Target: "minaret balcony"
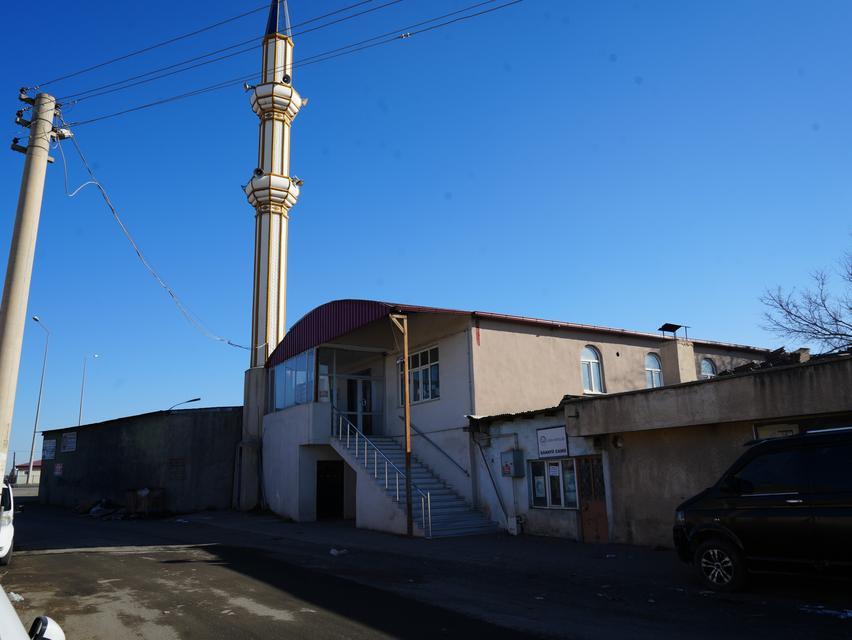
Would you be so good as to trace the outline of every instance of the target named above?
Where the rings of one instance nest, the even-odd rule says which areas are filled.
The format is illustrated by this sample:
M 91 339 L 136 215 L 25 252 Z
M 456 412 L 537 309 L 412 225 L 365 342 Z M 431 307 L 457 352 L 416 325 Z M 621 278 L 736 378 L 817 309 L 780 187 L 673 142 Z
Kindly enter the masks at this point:
M 300 192 L 299 187 L 294 180 L 287 176 L 268 174 L 263 174 L 254 177 L 245 188 L 245 192 L 251 205 L 257 207 L 282 210 L 285 214 L 296 202 Z
M 302 98 L 291 85 L 282 83 L 266 83 L 254 87 L 250 100 L 252 108 L 259 117 L 264 117 L 265 114 L 276 113 L 282 114 L 287 121 L 291 122 L 296 116 L 303 104 Z

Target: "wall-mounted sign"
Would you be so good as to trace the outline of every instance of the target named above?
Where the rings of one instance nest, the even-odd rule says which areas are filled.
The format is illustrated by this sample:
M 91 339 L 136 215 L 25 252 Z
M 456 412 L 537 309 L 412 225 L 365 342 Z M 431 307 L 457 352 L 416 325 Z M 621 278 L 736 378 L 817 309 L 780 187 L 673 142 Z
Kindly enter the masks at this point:
M 68 433 L 64 433 L 62 434 L 60 451 L 64 453 L 67 452 L 72 452 L 76 450 L 77 438 L 77 432 L 72 432 Z
M 51 439 L 49 440 L 44 440 L 42 450 L 42 460 L 51 460 L 55 458 L 56 446 L 56 439 Z
M 54 476 L 61 477 L 63 474 L 63 464 L 61 463 L 55 463 L 53 472 Z
M 564 457 L 568 455 L 568 451 L 566 431 L 564 426 L 558 426 L 549 428 L 537 429 L 537 437 L 539 456 L 541 458 L 560 457 Z

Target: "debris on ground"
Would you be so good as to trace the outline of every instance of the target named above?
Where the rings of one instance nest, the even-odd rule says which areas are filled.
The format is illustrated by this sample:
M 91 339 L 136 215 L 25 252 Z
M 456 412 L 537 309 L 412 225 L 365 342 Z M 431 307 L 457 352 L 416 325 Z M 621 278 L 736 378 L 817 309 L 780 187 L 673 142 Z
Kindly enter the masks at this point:
M 8 599 L 13 603 L 18 603 L 23 601 L 24 600 L 23 596 L 20 595 L 14 592 L 9 592 L 8 595 Z
M 343 555 L 349 553 L 348 549 L 341 549 L 331 548 L 329 554 L 335 557 Z
M 107 499 L 102 499 L 98 501 L 88 510 L 87 515 L 96 518 L 104 518 L 117 512 L 120 506 Z

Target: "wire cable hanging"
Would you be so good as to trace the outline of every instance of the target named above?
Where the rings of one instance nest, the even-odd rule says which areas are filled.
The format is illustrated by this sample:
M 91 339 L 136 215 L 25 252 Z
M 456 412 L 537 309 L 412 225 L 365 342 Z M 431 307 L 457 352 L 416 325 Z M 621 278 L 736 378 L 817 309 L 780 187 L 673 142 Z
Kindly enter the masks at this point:
M 97 187 L 103 199 L 123 234 L 131 245 L 139 260 L 157 282 L 168 294 L 179 311 L 192 326 L 206 337 L 239 349 L 250 350 L 247 346 L 238 344 L 213 332 L 188 308 L 148 261 L 141 249 L 124 223 L 112 202 L 105 188 L 96 177 L 74 136 L 71 140 L 91 180 L 84 183 L 72 192 L 68 191 L 68 171 L 66 158 L 60 141 L 56 140 L 63 160 L 65 183 L 65 192 L 68 197 L 75 197 L 84 187 L 92 185 Z M 63 120 L 63 126 L 69 126 Z
M 519 4 L 525 0 L 514 0 L 474 13 L 454 18 L 445 22 L 412 31 L 407 30 L 423 25 L 485 5 L 494 3 L 498 0 L 485 0 L 468 7 L 400 29 L 318 54 L 293 64 L 291 68 L 298 68 L 344 56 L 400 40 L 405 40 L 417 35 L 433 31 L 463 21 L 471 19 Z M 263 74 L 251 74 L 253 75 L 236 77 L 196 89 L 93 118 L 75 121 L 68 125 L 72 127 L 78 127 L 113 118 L 218 90 L 260 78 Z
M 254 8 L 245 12 L 195 30 L 168 39 L 90 66 L 47 80 L 36 85 L 31 89 L 37 89 L 51 84 L 87 73 L 107 66 L 189 38 L 235 21 L 261 11 L 268 9 L 269 5 L 265 4 Z M 301 26 L 351 9 L 376 0 L 361 0 L 354 4 L 307 20 L 295 26 Z
M 120 91 L 224 60 L 256 50 L 259 43 L 263 41 L 265 36 L 253 38 L 227 47 L 222 48 L 154 70 L 77 93 L 64 96 L 57 98 L 67 106 L 75 105 L 88 99 Z M 295 33 L 292 37 L 299 36 L 332 26 L 400 3 L 405 0 L 391 0 L 380 5 Z M 208 60 L 203 59 L 248 44 L 251 46 Z M 301 23 L 293 26 L 298 27 L 305 23 Z M 183 65 L 191 65 L 177 69 Z

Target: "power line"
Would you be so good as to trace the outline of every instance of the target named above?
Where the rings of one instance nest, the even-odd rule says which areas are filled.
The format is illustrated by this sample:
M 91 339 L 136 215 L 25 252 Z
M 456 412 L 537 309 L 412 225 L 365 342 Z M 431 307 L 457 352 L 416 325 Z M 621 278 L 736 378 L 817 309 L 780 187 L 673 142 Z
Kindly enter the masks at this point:
M 86 186 L 93 185 L 97 187 L 122 232 L 131 245 L 138 258 L 143 265 L 170 297 L 180 312 L 192 326 L 208 338 L 240 349 L 249 350 L 246 346 L 240 345 L 209 330 L 204 324 L 180 299 L 175 292 L 165 281 L 154 268 L 147 259 L 119 215 L 106 190 L 96 177 L 91 167 L 85 157 L 75 137 L 71 136 L 71 140 L 88 174 L 90 179 L 72 192 L 68 191 L 68 172 L 67 163 L 61 143 L 57 140 L 58 147 L 63 160 L 65 181 L 65 189 L 67 197 L 73 197 Z M 68 126 L 63 120 L 63 125 Z
M 157 69 L 121 80 L 113 82 L 81 92 L 58 98 L 60 102 L 71 100 L 66 106 L 73 105 L 88 99 L 108 94 L 151 82 L 250 52 L 255 50 L 258 42 L 263 40 L 265 36 L 254 38 L 222 48 Z M 405 0 L 391 0 L 381 5 L 374 7 L 295 33 L 293 37 L 299 36 L 332 26 L 400 3 Z M 176 68 L 247 44 L 252 46 L 178 69 Z M 364 2 L 360 2 L 332 13 L 338 13 L 361 5 Z M 321 18 L 316 18 L 290 27 L 295 28 L 313 22 Z
M 245 12 L 206 26 L 165 40 L 82 69 L 62 75 L 40 83 L 32 88 L 38 88 L 87 73 L 98 69 L 157 49 L 211 30 L 269 8 L 269 2 Z M 295 26 L 301 26 L 350 9 L 376 0 L 362 0 L 352 5 L 305 21 Z
M 485 0 L 468 7 L 397 30 L 342 47 L 321 53 L 293 64 L 293 69 L 329 60 L 418 35 L 497 11 L 520 3 L 525 0 L 514 0 L 474 13 L 458 17 L 438 24 L 412 31 L 407 30 L 423 25 L 485 5 L 494 3 L 498 0 Z M 167 97 L 94 118 L 72 122 L 69 126 L 78 127 L 195 96 L 210 92 L 259 78 L 263 74 L 254 74 L 250 76 L 241 76 L 203 87 L 187 92 Z

